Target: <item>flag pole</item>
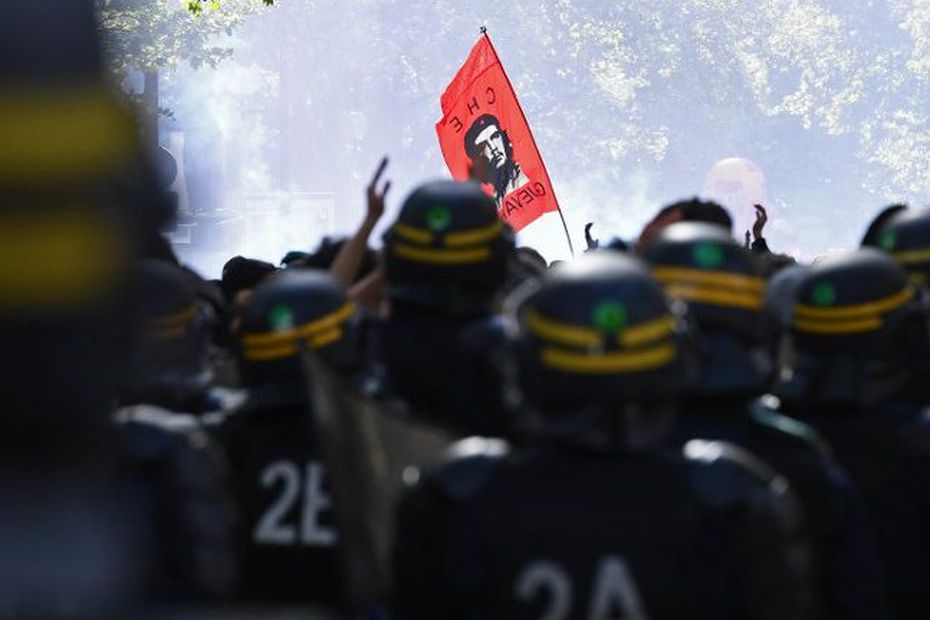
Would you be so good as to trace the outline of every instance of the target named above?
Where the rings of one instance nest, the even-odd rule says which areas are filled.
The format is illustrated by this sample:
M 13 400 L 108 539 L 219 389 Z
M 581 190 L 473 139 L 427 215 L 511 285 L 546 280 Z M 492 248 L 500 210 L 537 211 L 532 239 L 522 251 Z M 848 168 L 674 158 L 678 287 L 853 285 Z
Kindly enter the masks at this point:
M 554 187 L 552 183 L 532 131 L 519 100 L 515 97 L 518 109 L 530 135 L 531 141 L 539 159 L 543 164 L 543 170 L 547 183 L 551 190 L 563 228 L 572 258 L 575 257 L 572 241 L 568 230 L 566 221 L 562 210 L 557 198 Z M 482 25 L 479 30 L 481 34 L 487 41 L 489 46 L 493 52 L 496 60 L 501 66 L 501 71 L 512 93 L 516 93 L 496 50 L 487 32 L 486 26 Z

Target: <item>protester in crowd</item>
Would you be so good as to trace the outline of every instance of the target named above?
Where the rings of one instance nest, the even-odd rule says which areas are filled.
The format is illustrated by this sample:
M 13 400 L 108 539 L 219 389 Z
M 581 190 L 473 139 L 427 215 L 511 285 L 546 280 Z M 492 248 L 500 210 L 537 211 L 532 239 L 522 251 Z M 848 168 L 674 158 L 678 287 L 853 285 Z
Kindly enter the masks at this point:
M 652 239 L 666 227 L 677 222 L 703 222 L 720 226 L 732 234 L 733 221 L 730 215 L 722 206 L 710 201 L 704 201 L 694 198 L 689 200 L 680 201 L 662 208 L 644 228 L 639 237 L 634 247 L 636 253 L 642 254 Z
M 501 434 L 507 429 L 499 377 L 495 364 L 495 352 L 502 342 L 502 328 L 493 311 L 506 280 L 509 264 L 513 259 L 514 245 L 513 232 L 499 220 L 493 203 L 476 183 L 440 182 L 420 186 L 407 198 L 398 217 L 384 238 L 386 292 L 391 311 L 381 327 L 379 353 L 387 374 L 386 392 L 404 400 L 416 416 L 463 434 Z
M 695 441 L 678 451 L 664 448 L 673 417 L 673 400 L 685 377 L 681 319 L 668 305 L 659 286 L 636 259 L 605 253 L 587 256 L 548 275 L 542 286 L 531 286 L 517 303 L 513 348 L 517 383 L 527 405 L 523 445 L 512 450 L 503 442 L 473 438 L 457 444 L 442 467 L 422 475 L 400 503 L 396 547 L 396 613 L 400 618 L 543 617 L 607 617 L 610 613 L 632 618 L 809 618 L 811 599 L 803 541 L 798 537 L 796 508 L 786 483 L 749 455 L 723 443 Z
M 863 249 L 824 260 L 807 271 L 800 282 L 793 314 L 792 337 L 795 361 L 787 380 L 778 388 L 782 412 L 811 424 L 829 441 L 835 455 L 861 492 L 875 525 L 894 616 L 906 620 L 929 617 L 930 611 L 930 557 L 925 550 L 930 547 L 930 505 L 927 490 L 930 479 L 930 421 L 920 405 L 911 400 L 912 382 L 924 376 L 914 369 L 926 364 L 928 333 L 926 318 L 905 273 L 892 259 L 873 249 Z
M 366 365 L 360 318 L 344 289 L 329 273 L 313 270 L 289 270 L 260 284 L 244 310 L 237 339 L 243 385 L 249 389 L 248 400 L 215 430 L 228 452 L 240 511 L 239 552 L 241 571 L 238 591 L 241 598 L 255 601 L 310 601 L 339 609 L 344 602 L 344 591 L 337 561 L 338 531 L 333 519 L 331 500 L 309 396 L 310 387 L 300 356 L 303 349 L 311 350 L 338 373 L 349 377 Z
M 805 530 L 813 542 L 811 564 L 823 607 L 823 619 L 886 618 L 881 572 L 875 569 L 877 554 L 861 501 L 844 471 L 830 457 L 829 448 L 810 427 L 764 409 L 756 400 L 766 392 L 773 374 L 769 349 L 774 317 L 765 315 L 764 296 L 765 284 L 754 256 L 744 250 L 719 226 L 690 223 L 671 224 L 651 241 L 644 255 L 669 297 L 684 302 L 697 328 L 694 342 L 698 373 L 684 389 L 681 414 L 673 437 L 682 444 L 692 439 L 725 440 L 753 452 L 790 481 L 802 502 Z

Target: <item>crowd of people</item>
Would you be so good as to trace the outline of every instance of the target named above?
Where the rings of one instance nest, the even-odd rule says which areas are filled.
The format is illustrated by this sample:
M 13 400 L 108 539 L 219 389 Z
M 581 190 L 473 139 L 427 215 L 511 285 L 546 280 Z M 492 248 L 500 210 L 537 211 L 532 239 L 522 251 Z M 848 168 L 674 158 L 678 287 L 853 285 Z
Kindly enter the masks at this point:
M 247 617 L 274 617 L 274 610 L 300 605 L 308 617 L 795 620 L 925 620 L 930 607 L 930 210 L 896 205 L 878 213 L 860 247 L 804 265 L 771 253 L 763 236 L 766 214 L 760 205 L 754 233 L 737 242 L 726 209 L 694 198 L 663 207 L 632 242 L 589 243 L 588 253 L 552 267 L 533 249 L 520 247 L 479 183 L 428 182 L 411 191 L 378 246 L 369 237 L 385 213 L 387 158 L 368 185 L 366 217 L 353 235 L 287 254 L 278 265 L 236 255 L 217 280 L 209 281 L 180 263 L 161 231 L 171 215 L 128 117 L 102 82 L 93 18 L 88 7 L 71 1 L 41 28 L 75 45 L 69 54 L 47 49 L 25 25 L 0 30 L 4 144 L 0 158 L 0 332 L 5 346 L 0 433 L 0 618 L 163 617 L 184 608 L 253 609 Z

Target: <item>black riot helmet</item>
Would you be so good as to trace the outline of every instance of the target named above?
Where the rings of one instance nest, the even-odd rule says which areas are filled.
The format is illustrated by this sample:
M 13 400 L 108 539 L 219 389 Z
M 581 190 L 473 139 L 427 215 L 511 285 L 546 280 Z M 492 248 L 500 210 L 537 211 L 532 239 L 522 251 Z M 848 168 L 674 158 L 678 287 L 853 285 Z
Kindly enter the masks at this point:
M 387 289 L 390 300 L 428 308 L 448 315 L 468 315 L 479 314 L 488 310 L 505 282 L 508 263 L 514 250 L 514 238 L 512 230 L 498 218 L 495 204 L 476 184 L 447 181 L 437 181 L 420 186 L 405 201 L 397 220 L 384 236 Z
M 653 274 L 662 284 L 668 297 L 687 303 L 688 314 L 698 328 L 697 344 L 700 360 L 697 379 L 691 390 L 702 393 L 752 393 L 762 390 L 770 377 L 772 364 L 767 349 L 770 322 L 764 308 L 765 283 L 753 256 L 735 242 L 724 228 L 702 223 L 677 223 L 667 227 L 646 248 L 643 257 L 651 265 Z
M 239 345 L 238 350 L 243 382 L 248 388 L 266 385 L 300 385 L 302 374 L 300 351 L 305 348 L 315 350 L 323 360 L 338 371 L 349 372 L 356 370 L 363 363 L 359 317 L 354 303 L 349 300 L 344 289 L 328 272 L 312 270 L 291 270 L 274 275 L 259 285 L 243 311 L 238 337 Z
M 791 325 L 793 344 L 798 356 L 792 381 L 788 386 L 792 397 L 810 400 L 872 405 L 902 392 L 927 363 L 928 332 L 913 285 L 908 282 L 907 272 L 886 254 L 871 248 L 866 248 L 824 260 L 811 267 L 803 277 L 799 285 Z
M 577 422 L 600 427 L 609 434 L 620 433 L 625 436 L 612 438 L 629 441 L 635 419 L 640 421 L 640 430 L 657 422 L 647 419 L 652 411 L 658 419 L 660 412 L 670 413 L 669 404 L 685 377 L 681 343 L 682 324 L 678 315 L 668 304 L 659 285 L 639 260 L 615 253 L 591 253 L 571 264 L 551 270 L 540 283 L 532 283 L 515 294 L 512 328 L 517 383 L 526 401 L 537 408 L 549 427 L 570 427 Z
M 134 331 L 128 380 L 130 388 L 141 389 L 147 386 L 160 387 L 206 385 L 210 375 L 205 368 L 211 324 L 198 304 L 193 276 L 176 266 L 166 262 L 149 259 L 139 261 L 132 273 Z
M 914 283 L 925 287 L 930 286 L 930 209 L 903 209 L 896 212 L 882 227 L 875 240 L 875 245 L 889 253 L 907 271 L 909 279 Z

